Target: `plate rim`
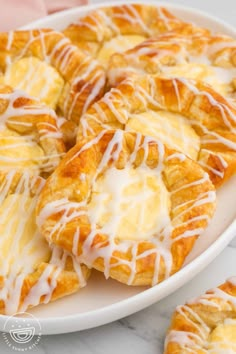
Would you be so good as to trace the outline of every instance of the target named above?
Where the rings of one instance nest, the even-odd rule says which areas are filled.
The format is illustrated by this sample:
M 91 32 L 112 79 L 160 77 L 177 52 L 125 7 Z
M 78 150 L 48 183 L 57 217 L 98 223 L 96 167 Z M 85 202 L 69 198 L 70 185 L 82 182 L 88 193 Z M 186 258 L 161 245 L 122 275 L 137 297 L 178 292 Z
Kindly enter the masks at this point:
M 49 335 L 75 332 L 100 326 L 112 322 L 141 310 L 160 300 L 156 297 L 163 297 L 171 294 L 186 283 L 193 278 L 207 266 L 219 255 L 235 236 L 236 230 L 236 219 L 234 219 L 219 237 L 198 256 L 183 268 L 172 276 L 161 283 L 151 288 L 145 290 L 140 293 L 110 305 L 97 309 L 71 315 L 54 317 L 42 318 L 37 317 L 42 327 L 41 335 Z M 139 0 L 135 1 L 131 0 L 114 1 L 104 2 L 76 7 L 50 15 L 32 22 L 19 28 L 21 29 L 29 29 L 42 26 L 45 21 L 56 20 L 62 19 L 71 15 L 83 13 L 102 7 L 107 7 L 117 5 L 137 3 L 144 4 L 143 0 Z M 167 3 L 160 1 L 152 1 L 145 2 L 146 5 L 163 6 L 172 10 L 181 10 L 197 15 L 218 25 L 222 25 L 226 30 L 230 32 L 236 37 L 236 29 L 225 21 L 196 8 L 177 4 Z M 4 315 L 0 315 L 0 331 L 2 331 L 6 322 L 11 320 L 11 316 Z M 34 320 L 28 320 L 33 324 Z M 138 297 L 138 303 L 135 302 Z M 157 291 L 158 296 L 155 296 Z M 65 320 L 67 325 L 65 327 Z

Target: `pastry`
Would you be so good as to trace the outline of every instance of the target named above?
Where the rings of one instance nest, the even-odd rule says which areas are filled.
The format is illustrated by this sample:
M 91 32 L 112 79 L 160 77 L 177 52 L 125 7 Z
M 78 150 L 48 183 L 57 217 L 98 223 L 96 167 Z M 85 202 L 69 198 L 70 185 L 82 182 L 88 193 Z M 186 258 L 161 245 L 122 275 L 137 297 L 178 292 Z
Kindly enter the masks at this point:
M 39 101 L 20 90 L 14 90 L 8 86 L 4 86 L 0 85 L 0 171 L 10 171 L 14 169 L 22 170 L 27 169 L 33 174 L 40 174 L 46 176 L 53 171 L 58 164 L 65 152 L 62 136 L 57 126 L 57 117 L 54 111 Z
M 22 91 L 1 85 L 0 90 L 0 198 L 1 202 L 0 211 L 0 247 L 1 251 L 0 262 L 0 314 L 11 314 L 21 311 L 26 311 L 29 307 L 48 302 L 76 291 L 84 285 L 89 272 L 86 266 L 82 266 L 73 258 L 60 248 L 54 246 L 50 247 L 37 229 L 35 217 L 35 206 L 40 192 L 45 182 L 42 176 L 46 177 L 53 172 L 65 153 L 62 135 L 57 127 L 58 119 L 54 111 L 43 103 Z
M 91 107 L 81 119 L 78 134 L 78 141 L 82 136 L 95 135 L 104 129 L 122 129 L 128 131 L 137 131 L 161 140 L 171 148 L 182 152 L 200 163 L 209 174 L 213 183 L 218 187 L 236 172 L 236 108 L 222 96 L 217 93 L 210 87 L 202 82 L 178 78 L 166 78 L 149 75 L 128 78 L 115 88 L 111 89 L 105 96 Z
M 0 171 L 0 198 L 1 202 L 0 209 L 1 220 L 0 227 L 0 247 L 1 251 L 0 260 L 0 313 L 8 315 L 18 312 L 25 311 L 30 307 L 35 306 L 41 303 L 46 303 L 77 291 L 80 287 L 84 286 L 89 275 L 89 271 L 86 266 L 81 266 L 69 254 L 58 247 L 52 246 L 51 248 L 37 229 L 35 216 L 35 206 L 41 190 L 45 182 L 43 178 L 31 175 L 28 170 L 21 171 L 12 169 L 8 172 Z
M 214 212 L 215 206 L 215 191 L 207 173 L 195 162 L 184 155 L 168 148 L 159 141 L 140 134 L 117 130 L 115 131 L 103 131 L 95 137 L 81 139 L 68 153 L 54 173 L 48 179 L 40 196 L 37 208 L 37 223 L 42 234 L 49 242 L 63 248 L 78 257 L 79 261 L 104 273 L 107 278 L 111 277 L 123 283 L 131 285 L 155 285 L 180 269 L 187 255 L 193 247 L 195 241 L 207 226 Z
M 218 92 L 230 98 L 236 98 L 236 40 L 226 36 L 197 33 L 191 30 L 186 34 L 180 29 L 147 40 L 135 47 L 123 53 L 116 53 L 110 59 L 108 70 L 109 85 L 114 86 L 125 78 L 137 74 L 153 74 L 164 75 L 168 77 L 183 77 L 203 81 L 213 87 Z
M 219 287 L 209 290 L 203 295 L 189 302 L 182 306 L 177 307 L 172 319 L 171 325 L 166 338 L 164 354 L 186 354 L 190 353 L 199 354 L 228 354 L 236 352 L 236 277 L 232 277 Z
M 64 129 L 68 135 L 67 129 L 74 131 L 82 113 L 97 99 L 103 94 L 105 82 L 105 73 L 97 61 L 86 55 L 73 45 L 62 33 L 47 29 L 38 30 L 17 31 L 6 33 L 0 33 L 0 69 L 2 73 L 1 82 L 10 86 L 24 90 L 29 94 L 35 96 L 57 111 L 59 115 L 74 123 L 74 128 L 65 124 Z
M 71 24 L 64 30 L 64 34 L 77 46 L 86 53 L 92 55 L 98 59 L 100 63 L 106 66 L 111 55 L 116 52 L 121 52 L 133 47 L 148 38 L 152 37 L 164 32 L 176 29 L 183 25 L 190 26 L 174 16 L 166 9 L 161 7 L 138 4 L 129 4 L 127 5 L 121 5 L 117 6 L 100 8 L 91 12 L 84 17 Z M 202 34 L 207 30 L 201 29 Z

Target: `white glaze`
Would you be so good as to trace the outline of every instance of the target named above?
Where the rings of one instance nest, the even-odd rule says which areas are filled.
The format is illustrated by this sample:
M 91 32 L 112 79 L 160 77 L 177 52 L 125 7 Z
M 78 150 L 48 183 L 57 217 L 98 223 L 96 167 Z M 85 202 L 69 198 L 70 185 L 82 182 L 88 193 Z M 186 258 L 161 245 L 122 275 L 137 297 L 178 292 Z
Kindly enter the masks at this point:
M 51 140 L 50 143 L 57 144 L 57 140 L 61 140 L 62 138 L 56 124 L 57 120 L 57 117 L 54 111 L 36 100 L 35 104 L 25 104 L 19 108 L 15 103 L 16 101 L 25 98 L 31 100 L 31 97 L 21 90 L 15 90 L 10 93 L 0 93 L 0 99 L 4 102 L 8 102 L 7 108 L 0 116 L 0 161 L 5 162 L 2 166 L 3 169 L 9 169 L 11 163 L 14 163 L 15 167 L 21 168 L 21 162 L 28 163 L 28 167 L 33 169 L 35 168 L 41 171 L 51 171 L 59 160 L 62 155 L 62 152 L 57 152 L 56 149 L 50 154 L 42 150 L 40 145 L 44 143 L 45 140 Z M 29 151 L 34 148 L 41 149 L 41 155 L 33 156 L 32 154 L 24 156 L 20 156 L 24 148 L 28 148 Z M 25 134 L 20 133 L 16 135 L 15 131 L 8 128 L 9 123 L 14 124 L 15 129 L 26 130 Z M 19 154 L 9 156 L 8 152 L 16 150 L 16 152 L 19 146 Z M 45 121 L 43 121 L 36 123 L 37 116 L 45 116 Z M 24 119 L 24 117 L 30 115 L 35 117 L 32 121 Z M 47 122 L 48 117 L 50 117 L 51 123 Z M 27 130 L 31 130 L 31 134 L 27 134 Z M 9 162 L 9 167 L 7 166 L 7 162 Z M 10 133 L 4 134 L 5 131 Z
M 72 59 L 76 57 L 78 58 L 78 69 L 76 73 L 73 73 L 70 84 L 73 88 L 70 92 L 74 90 L 74 86 L 76 82 L 83 79 L 84 83 L 83 87 L 75 92 L 74 91 L 72 96 L 69 91 L 62 104 L 63 113 L 67 119 L 70 119 L 76 108 L 76 103 L 81 96 L 84 95 L 84 91 L 87 87 L 91 87 L 88 95 L 86 94 L 84 103 L 82 108 L 82 112 L 85 112 L 88 107 L 102 90 L 105 84 L 105 76 L 103 70 L 99 67 L 97 62 L 90 57 L 83 56 L 78 50 L 78 48 L 72 45 L 68 38 L 65 38 L 62 33 L 51 30 L 50 31 L 38 30 L 34 33 L 32 29 L 29 33 L 29 39 L 25 46 L 20 49 L 16 57 L 13 58 L 10 54 L 6 56 L 6 72 L 13 62 L 14 63 L 25 57 L 30 49 L 34 44 L 34 42 L 40 41 L 41 48 L 42 60 L 51 65 L 57 70 L 64 80 L 66 80 L 68 68 Z M 55 37 L 55 45 L 51 48 L 49 53 L 46 49 L 48 37 Z M 39 97 L 46 96 L 46 92 L 49 86 L 52 85 L 51 79 L 49 74 L 48 79 L 48 84 L 43 87 Z M 7 48 L 11 49 L 14 37 L 10 31 L 8 38 Z M 31 71 L 30 69 L 24 80 L 29 84 L 26 86 L 32 86 L 32 82 L 29 80 L 31 75 Z M 58 98 L 56 103 L 61 105 Z M 85 71 L 83 65 L 87 62 L 85 69 Z M 32 68 L 35 74 L 35 68 Z M 21 84 L 23 87 L 23 82 Z M 24 89 L 26 89 L 24 84 Z
M 188 36 L 169 33 L 159 36 L 153 39 L 149 39 L 134 48 L 123 53 L 122 56 L 125 65 L 120 68 L 113 64 L 112 58 L 110 68 L 108 75 L 111 85 L 115 84 L 117 79 L 128 72 L 139 74 L 147 74 L 147 67 L 150 62 L 150 69 L 155 71 L 155 73 L 161 73 L 171 77 L 178 76 L 178 77 L 191 75 L 187 67 L 190 63 L 195 64 L 202 68 L 206 73 L 203 79 L 206 83 L 210 83 L 216 90 L 219 89 L 221 93 L 230 97 L 234 89 L 232 85 L 233 80 L 236 76 L 236 69 L 233 67 L 219 67 L 225 64 L 217 63 L 217 55 L 222 56 L 222 50 L 231 50 L 232 54 L 236 46 L 236 41 L 229 37 L 223 36 L 205 36 L 198 33 Z M 182 69 L 179 74 L 171 75 L 171 70 L 177 72 L 178 67 L 181 63 Z M 163 58 L 168 58 L 169 64 L 164 64 Z M 184 66 L 186 66 L 186 74 L 182 73 Z M 226 54 L 225 62 L 229 61 Z M 228 63 L 232 66 L 232 62 Z
M 122 217 L 119 207 L 121 204 L 121 193 L 128 184 L 127 170 L 122 172 L 124 174 L 123 179 L 115 168 L 110 167 L 113 175 L 109 180 L 109 189 L 104 192 L 100 191 L 96 198 L 96 203 L 93 210 L 89 209 L 89 205 L 91 196 L 90 194 L 83 198 L 81 202 L 74 202 L 66 198 L 49 202 L 41 210 L 37 220 L 38 226 L 42 228 L 47 219 L 55 213 L 63 213 L 59 220 L 55 223 L 47 236 L 48 240 L 51 241 L 53 235 L 58 239 L 68 223 L 75 218 L 83 217 L 87 217 L 91 226 L 91 230 L 82 246 L 82 253 L 78 255 L 78 247 L 80 235 L 79 224 L 74 233 L 72 249 L 73 254 L 77 255 L 80 262 L 86 263 L 89 267 L 93 265 L 96 259 L 100 257 L 104 259 L 104 273 L 106 277 L 110 277 L 110 272 L 114 266 L 125 264 L 130 268 L 130 275 L 128 280 L 128 284 L 132 284 L 136 273 L 136 261 L 153 254 L 155 255 L 155 263 L 152 283 L 155 284 L 159 282 L 160 263 L 161 257 L 165 263 L 165 277 L 169 277 L 172 267 L 172 262 L 171 245 L 178 240 L 198 235 L 204 230 L 197 227 L 178 235 L 175 239 L 169 238 L 173 229 L 172 221 L 177 228 L 182 223 L 176 219 L 170 220 L 169 213 L 164 212 L 159 231 L 155 225 L 155 230 L 151 230 L 148 236 L 148 240 L 154 245 L 149 249 L 137 255 L 138 243 L 144 241 L 142 238 L 140 241 L 129 239 L 123 235 L 122 239 L 117 237 L 117 229 Z M 131 168 L 136 158 L 138 150 L 142 148 L 144 152 L 144 156 L 139 168 L 147 175 L 150 173 L 158 178 L 162 178 L 161 176 L 164 166 L 164 147 L 161 142 L 155 141 L 158 147 L 159 158 L 157 166 L 151 170 L 147 167 L 146 162 L 149 152 L 149 143 L 153 141 L 151 137 L 146 136 L 141 143 L 141 134 L 137 134 L 134 150 L 129 157 L 126 163 L 126 168 Z M 116 161 L 119 157 L 122 150 L 123 133 L 120 129 L 116 131 L 107 146 L 92 178 L 91 185 L 91 191 L 96 191 L 95 184 L 98 177 L 103 173 L 110 160 Z M 200 194 L 194 202 L 187 206 L 182 213 L 186 213 L 196 206 L 215 201 L 215 194 L 212 190 L 212 193 Z M 67 161 L 67 165 L 80 156 L 84 152 L 96 144 L 102 139 L 105 132 L 103 131 L 96 137 L 87 142 L 71 159 Z M 110 192 L 112 197 L 109 201 L 109 206 L 107 210 L 111 212 L 112 216 L 108 222 L 101 224 L 99 220 L 99 213 L 103 213 L 102 205 Z M 98 232 L 109 237 L 109 242 L 106 246 L 106 241 L 93 247 L 93 239 Z M 209 178 L 206 172 L 203 177 L 189 184 L 185 184 L 184 188 L 191 187 L 206 182 Z M 115 256 L 114 251 L 125 253 L 130 249 L 133 255 L 130 261 L 126 260 L 121 257 Z M 196 222 L 199 220 L 206 220 L 206 225 L 208 222 L 208 217 L 204 215 L 200 217 L 194 217 L 187 222 Z M 130 201 L 130 208 L 141 198 L 147 198 L 138 194 Z M 177 158 L 180 163 L 185 161 L 181 154 L 174 153 L 172 158 Z M 84 173 L 80 179 L 81 183 L 87 183 Z M 111 264 L 110 259 L 117 260 Z M 142 216 L 139 221 L 142 223 Z
M 203 144 L 211 144 L 214 152 L 214 144 L 221 144 L 228 149 L 236 151 L 236 144 L 233 139 L 233 134 L 231 140 L 230 135 L 224 136 L 216 130 L 211 130 L 199 120 L 199 114 L 194 110 L 190 110 L 190 117 L 187 112 L 181 111 L 183 108 L 182 98 L 180 92 L 180 86 L 185 86 L 188 91 L 192 92 L 195 97 L 207 99 L 212 109 L 217 109 L 220 113 L 220 117 L 223 122 L 225 131 L 234 134 L 236 133 L 236 112 L 234 107 L 227 101 L 222 102 L 216 98 L 206 90 L 198 89 L 195 81 L 182 78 L 169 79 L 174 89 L 178 108 L 172 108 L 172 112 L 184 114 L 186 123 L 200 128 L 203 133 L 201 139 L 202 151 L 204 147 Z M 101 122 L 109 122 L 111 114 L 115 116 L 117 122 L 121 124 L 120 128 L 127 130 L 129 121 L 135 113 L 124 92 L 118 87 L 111 90 L 99 101 L 93 105 L 93 110 L 95 110 L 95 114 L 90 111 L 82 116 L 81 121 L 81 128 L 83 136 L 93 133 L 92 121 L 97 122 L 105 129 L 109 128 L 109 124 L 105 124 Z M 139 85 L 138 80 L 128 79 L 120 85 L 122 88 L 124 84 L 130 87 L 133 96 L 131 99 L 133 102 L 136 98 L 140 105 L 137 114 L 150 111 L 150 106 L 152 111 L 169 110 L 166 106 L 164 94 L 157 96 L 155 92 L 155 77 L 149 76 L 148 83 L 151 88 L 149 92 Z M 219 171 L 207 165 L 203 161 L 199 161 L 205 169 L 209 170 L 219 177 L 224 178 L 224 171 Z M 227 169 L 228 164 L 220 154 L 212 152 L 210 149 L 209 153 L 214 154 L 219 157 L 224 169 Z M 188 143 L 187 138 L 182 130 L 184 125 L 180 124 L 179 136 L 184 142 Z M 175 149 L 180 150 L 182 148 L 175 146 Z M 201 102 L 197 103 L 199 108 Z M 101 108 L 105 105 L 105 109 Z M 162 130 L 165 123 L 164 120 Z M 120 102 L 117 106 L 117 101 Z M 141 119 L 140 114 L 138 119 Z M 168 127 L 168 132 L 171 132 Z M 170 138 L 171 141 L 171 133 Z
M 36 202 L 45 182 L 42 178 L 37 177 L 32 177 L 26 169 L 22 174 L 13 194 L 9 193 L 17 170 L 11 170 L 5 177 L 0 189 L 0 200 L 2 204 L 10 197 L 7 208 L 1 214 L 1 224 L 5 225 L 4 230 L 0 238 L 0 246 L 5 248 L 4 244 L 10 236 L 12 237 L 6 254 L 2 255 L 1 260 L 1 270 L 0 275 L 4 280 L 4 285 L 0 291 L 0 299 L 4 302 L 6 314 L 10 314 L 20 311 L 26 311 L 28 307 L 39 305 L 42 296 L 45 296 L 44 303 L 49 302 L 57 285 L 57 280 L 63 270 L 65 269 L 67 257 L 70 257 L 68 253 L 54 246 L 50 249 L 48 245 L 40 234 L 36 226 L 33 233 L 28 235 L 27 243 L 24 241 L 26 229 L 30 218 L 34 224 Z M 28 294 L 20 305 L 20 297 L 24 281 L 30 274 L 34 273 L 38 266 L 46 261 L 45 268 L 37 280 L 34 286 L 31 287 Z M 85 281 L 79 264 L 73 259 L 77 276 L 81 286 L 85 285 Z M 17 207 L 12 216 L 11 209 Z M 11 216 L 11 222 L 7 219 Z M 24 247 L 21 247 L 23 241 Z M 52 277 L 49 283 L 49 277 Z M 19 203 L 18 197 L 21 198 Z M 31 191 L 34 187 L 34 192 Z
M 199 349 L 206 353 L 219 354 L 227 354 L 234 353 L 236 348 L 235 342 L 231 342 L 228 340 L 211 342 L 211 335 L 214 329 L 207 324 L 198 314 L 193 308 L 194 305 L 200 305 L 204 306 L 211 316 L 209 309 L 209 307 L 213 307 L 218 311 L 228 311 L 229 317 L 236 307 L 236 297 L 229 294 L 218 288 L 213 288 L 203 295 L 187 302 L 187 304 L 182 306 L 177 307 L 176 311 L 181 315 L 188 324 L 196 329 L 195 333 L 188 331 L 183 331 L 170 330 L 166 338 L 165 344 L 166 348 L 168 343 L 175 342 L 184 350 L 191 353 L 195 353 L 197 349 Z M 228 318 L 220 322 L 217 322 L 217 326 L 223 325 L 235 325 L 235 319 L 231 318 Z M 233 286 L 235 283 L 235 276 L 228 280 Z M 223 345 L 227 345 L 228 349 L 224 349 Z

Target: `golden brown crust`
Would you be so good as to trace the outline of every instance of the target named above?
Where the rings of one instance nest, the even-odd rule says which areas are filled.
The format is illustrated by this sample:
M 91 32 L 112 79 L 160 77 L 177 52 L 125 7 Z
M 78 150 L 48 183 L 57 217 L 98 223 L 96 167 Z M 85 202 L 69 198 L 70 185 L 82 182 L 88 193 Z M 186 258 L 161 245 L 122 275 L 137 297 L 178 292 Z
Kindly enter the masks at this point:
M 0 85 L 0 120 L 1 130 L 8 129 L 19 134 L 23 138 L 31 135 L 33 141 L 41 147 L 45 156 L 41 161 L 38 161 L 39 172 L 42 174 L 47 174 L 52 172 L 58 164 L 65 152 L 65 149 L 62 137 L 57 126 L 57 117 L 54 111 L 22 91 L 18 90 L 15 90 L 8 86 Z M 2 152 L 6 151 L 11 148 L 9 142 L 6 146 L 5 150 L 1 150 L 0 159 L 2 159 Z M 22 148 L 20 141 L 18 141 L 19 149 Z M 10 165 L 3 167 L 10 169 Z M 18 168 L 20 168 L 20 160 Z M 5 145 L 1 143 L 2 147 Z
M 44 61 L 56 69 L 63 79 L 65 83 L 64 88 L 58 102 L 57 107 L 66 119 L 74 121 L 77 124 L 82 113 L 95 101 L 103 95 L 105 82 L 105 75 L 104 71 L 96 61 L 83 53 L 70 42 L 62 33 L 47 29 L 38 30 L 17 31 L 6 33 L 0 33 L 0 70 L 4 73 L 9 63 L 13 63 L 22 58 L 29 57 L 35 57 L 42 61 Z
M 54 283 L 53 274 L 60 268 L 52 265 L 52 269 L 51 273 L 48 277 L 48 285 L 54 287 L 51 297 L 49 301 L 51 302 L 74 293 L 78 291 L 82 287 L 86 284 L 78 278 L 77 273 L 73 270 L 61 269 L 59 274 L 56 280 L 56 287 Z M 34 272 L 26 276 L 23 283 L 21 292 L 20 297 L 19 305 L 16 309 L 17 312 L 21 311 L 22 306 L 24 306 L 24 301 L 26 300 L 32 289 L 37 283 L 43 275 L 43 273 L 50 265 L 46 263 L 41 263 L 38 267 Z M 81 268 L 82 276 L 85 282 L 89 277 L 91 272 L 85 265 L 77 266 Z M 8 315 L 11 313 L 8 313 L 5 306 L 5 302 L 0 297 L 0 314 Z M 46 294 L 42 295 L 39 300 L 38 304 L 31 305 L 23 309 L 25 310 L 30 307 L 45 303 L 46 298 L 48 294 L 46 291 Z M 0 291 L 4 286 L 4 279 L 1 284 Z
M 198 160 L 210 175 L 214 185 L 218 187 L 236 172 L 236 137 L 235 133 L 236 123 L 236 111 L 234 106 L 210 87 L 202 82 L 198 82 L 181 78 L 171 79 L 148 75 L 127 79 L 115 88 L 110 90 L 103 98 L 92 106 L 81 119 L 78 134 L 78 140 L 82 136 L 97 135 L 101 130 L 108 129 L 125 129 L 129 118 L 132 114 L 144 112 L 151 110 L 157 111 L 162 110 L 181 114 L 190 122 L 196 133 L 200 136 L 201 142 Z
M 204 64 L 230 69 L 236 66 L 236 42 L 233 38 L 222 35 L 213 35 L 209 32 L 202 33 L 194 27 L 185 25 L 177 29 L 153 38 L 147 40 L 123 53 L 116 53 L 111 56 L 108 67 L 108 77 L 110 86 L 115 86 L 124 79 L 138 73 L 149 74 L 165 74 L 165 68 L 172 68 L 177 65 L 182 64 L 197 63 Z
M 56 171 L 48 180 L 41 194 L 37 208 L 38 224 L 42 233 L 47 240 L 77 255 L 82 262 L 105 273 L 106 277 L 110 277 L 131 285 L 154 285 L 179 270 L 198 236 L 207 225 L 214 211 L 215 205 L 215 195 L 214 188 L 207 175 L 198 164 L 181 154 L 169 149 L 161 143 L 135 133 L 129 133 L 119 130 L 102 132 L 99 136 L 80 140 L 75 147 L 70 150 Z M 171 196 L 171 207 L 170 216 L 172 225 L 170 231 L 164 231 L 149 240 L 131 241 L 120 241 L 110 234 L 105 232 L 97 225 L 95 230 L 89 219 L 87 208 L 87 204 L 93 189 L 94 180 L 106 170 L 114 166 L 118 169 L 124 169 L 126 165 L 130 165 L 132 157 L 132 169 L 145 164 L 151 169 L 159 168 L 165 185 Z
M 149 38 L 164 32 L 176 29 L 183 26 L 184 22 L 177 18 L 166 9 L 167 8 L 137 4 L 130 4 L 128 5 L 124 5 L 101 8 L 93 11 L 84 17 L 71 24 L 64 30 L 64 34 L 76 45 L 84 51 L 91 54 L 96 55 L 101 47 L 101 45 L 119 35 L 140 35 Z M 200 32 L 205 33 L 204 28 Z
M 5 259 L 11 259 L 9 255 L 3 254 L 0 260 L 3 266 L 0 273 L 0 313 L 8 315 L 20 311 L 25 311 L 30 307 L 39 305 L 41 303 L 47 303 L 78 291 L 81 287 L 85 286 L 90 273 L 89 269 L 85 266 L 76 263 L 76 259 L 72 257 L 64 251 L 57 247 L 53 246 L 50 249 L 46 242 L 43 245 L 45 249 L 41 253 L 48 254 L 47 261 L 46 259 L 40 263 L 34 265 L 34 269 L 28 272 L 30 265 L 32 253 L 26 251 L 27 247 L 42 247 L 42 242 L 36 234 L 29 236 L 28 242 L 25 246 L 25 251 L 28 258 L 24 260 L 21 259 L 24 250 L 20 250 L 20 243 L 24 236 L 19 234 L 20 227 L 22 228 L 22 221 L 20 226 L 17 230 L 18 234 L 14 236 L 14 248 L 16 253 L 13 255 L 14 259 L 14 264 L 5 264 Z M 24 213 L 26 207 L 24 204 L 27 197 L 34 198 L 38 196 L 45 181 L 40 177 L 35 177 L 31 176 L 25 171 L 12 170 L 7 174 L 1 171 L 0 178 L 2 188 L 1 195 L 3 199 L 13 195 L 21 195 L 26 199 L 22 199 L 22 220 L 25 219 Z M 1 238 L 5 238 L 5 234 L 1 234 L 0 239 L 0 243 L 2 248 L 2 242 Z M 11 248 L 9 252 L 13 252 L 13 244 L 9 244 Z M 26 263 L 18 266 L 18 261 Z M 27 212 L 31 213 L 32 204 Z M 5 210 L 6 215 L 9 210 Z M 12 218 L 11 222 L 16 222 Z
M 189 353 L 204 354 L 208 353 L 207 345 L 209 336 L 215 328 L 227 319 L 236 319 L 236 308 L 235 304 L 236 298 L 236 277 L 230 279 L 216 289 L 212 289 L 208 291 L 203 295 L 181 306 L 178 306 L 172 318 L 171 324 L 166 337 L 164 354 L 185 354 Z

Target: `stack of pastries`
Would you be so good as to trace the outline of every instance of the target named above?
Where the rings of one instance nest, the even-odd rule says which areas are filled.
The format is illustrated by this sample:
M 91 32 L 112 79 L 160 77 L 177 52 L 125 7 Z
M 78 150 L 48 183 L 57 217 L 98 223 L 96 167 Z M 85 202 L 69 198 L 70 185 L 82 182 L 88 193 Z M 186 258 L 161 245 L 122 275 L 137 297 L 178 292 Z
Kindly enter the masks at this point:
M 102 272 L 106 278 L 110 277 L 128 285 L 154 286 L 179 270 L 199 237 L 207 227 L 214 214 L 216 203 L 216 190 L 236 173 L 236 43 L 234 39 L 182 21 L 164 8 L 133 4 L 97 9 L 59 32 L 49 29 L 38 29 L 0 33 L 0 181 L 0 230 L 0 314 L 10 314 L 54 300 L 77 291 L 86 284 L 92 268 Z M 178 336 L 172 334 L 168 335 L 166 351 L 172 353 L 168 343 Z

